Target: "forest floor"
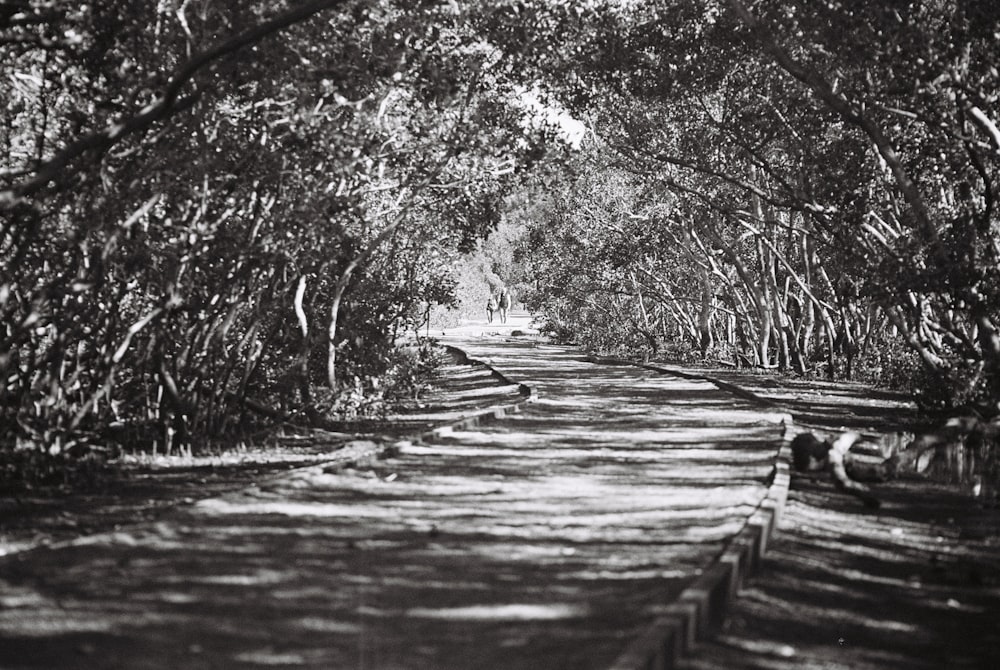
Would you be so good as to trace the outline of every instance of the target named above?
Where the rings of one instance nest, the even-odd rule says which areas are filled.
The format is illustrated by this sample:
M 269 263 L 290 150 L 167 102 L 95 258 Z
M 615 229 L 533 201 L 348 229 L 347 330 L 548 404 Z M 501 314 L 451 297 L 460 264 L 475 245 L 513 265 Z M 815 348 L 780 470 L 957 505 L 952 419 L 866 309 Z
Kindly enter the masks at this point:
M 170 509 L 194 504 L 198 500 L 235 491 L 297 468 L 339 460 L 351 460 L 369 452 L 381 442 L 416 433 L 513 402 L 519 397 L 517 390 L 498 381 L 485 366 L 471 366 L 452 359 L 439 370 L 431 391 L 418 401 L 407 402 L 383 420 L 367 422 L 363 428 L 343 432 L 287 426 L 261 434 L 257 440 L 215 449 L 213 453 L 195 455 L 127 453 L 108 470 L 95 476 L 81 488 L 41 487 L 11 495 L 0 495 L 0 557 L 42 546 L 58 545 L 82 536 L 112 531 L 137 522 L 153 522 Z
M 393 430 L 365 435 L 289 431 L 260 445 L 195 459 L 132 456 L 98 491 L 0 498 L 0 668 L 139 667 L 463 667 L 462 663 L 444 663 L 429 643 L 436 626 L 446 626 L 475 647 L 486 641 L 475 626 L 500 619 L 499 655 L 480 660 L 480 667 L 607 667 L 610 651 L 590 652 L 590 638 L 606 637 L 612 651 L 651 607 L 636 593 L 616 590 L 624 578 L 660 584 L 699 566 L 692 554 L 652 571 L 652 546 L 628 534 L 583 542 L 579 509 L 598 504 L 573 487 L 591 487 L 596 501 L 610 495 L 595 482 L 549 475 L 545 491 L 559 485 L 548 513 L 562 515 L 560 525 L 535 517 L 525 505 L 539 493 L 526 485 L 508 485 L 514 458 L 534 460 L 547 476 L 552 455 L 544 450 L 513 455 L 504 442 L 474 454 L 469 430 L 442 447 L 415 446 L 399 461 L 364 464 L 379 444 L 518 401 L 518 388 L 497 380 L 484 366 L 446 365 L 435 392 L 393 419 Z M 777 536 L 757 575 L 747 583 L 715 640 L 700 643 L 683 665 L 690 670 L 737 668 L 1000 668 L 1000 514 L 981 506 L 957 485 L 904 479 L 876 486 L 884 505 L 872 512 L 822 479 L 795 477 Z M 695 384 L 664 395 L 659 372 L 601 372 L 596 389 L 625 382 L 647 394 L 696 407 L 699 418 L 736 460 L 731 496 L 744 497 L 718 509 L 751 509 L 756 475 L 749 472 L 765 428 L 737 428 L 751 449 L 739 449 L 734 435 L 720 436 L 722 425 L 739 415 L 791 412 L 799 427 L 821 432 L 849 428 L 878 436 L 907 428 L 915 418 L 907 399 L 858 385 L 780 379 L 668 366 L 667 377 L 707 375 L 752 393 L 760 402 L 708 393 Z M 531 563 L 536 574 L 522 585 L 489 556 L 490 574 L 474 574 L 455 589 L 519 593 L 520 603 L 474 608 L 436 593 L 433 607 L 407 609 L 404 617 L 377 594 L 366 573 L 385 569 L 371 563 L 376 556 L 400 554 L 381 579 L 425 594 L 434 588 L 430 572 L 421 577 L 418 562 L 443 563 L 468 550 L 466 539 L 500 535 L 523 538 L 504 543 L 511 564 Z M 368 511 L 367 524 L 381 529 L 368 538 L 308 527 L 274 526 L 274 512 L 291 517 L 287 503 L 338 515 L 366 497 L 393 501 L 399 490 L 423 486 L 433 480 L 465 504 L 484 498 L 513 517 L 509 523 L 481 517 L 459 543 L 458 516 L 482 513 L 439 508 L 440 521 L 419 520 L 402 529 Z M 227 556 L 235 566 L 216 575 L 197 563 L 167 569 L 161 554 L 175 544 L 192 556 L 222 551 L 214 543 L 246 538 L 257 544 L 267 534 L 297 545 L 295 582 L 260 555 L 237 568 L 248 548 Z M 248 629 L 282 615 L 291 598 L 299 602 L 296 635 L 353 640 L 354 650 L 335 663 L 285 639 L 243 639 L 236 630 L 218 630 L 233 608 L 247 608 Z M 522 318 L 505 327 L 474 325 L 448 331 L 444 338 L 488 359 L 518 382 L 536 374 L 515 357 L 500 359 L 492 342 L 526 325 Z M 554 457 L 573 461 L 574 472 L 619 479 L 623 472 L 610 451 L 580 456 L 595 440 L 595 429 L 578 430 Z M 644 495 L 653 480 L 638 478 L 628 486 L 637 492 L 641 532 L 654 542 L 662 525 L 666 545 L 684 533 L 682 517 L 656 515 Z M 470 458 L 500 456 L 500 464 L 456 485 L 440 470 L 446 453 L 467 449 Z M 613 554 L 611 564 L 601 563 L 603 591 L 596 598 L 612 615 L 586 619 L 572 599 L 580 581 L 596 583 L 601 552 Z M 335 587 L 351 594 L 344 617 L 327 616 L 323 582 L 332 565 L 352 579 Z M 577 407 L 553 402 L 525 429 L 549 431 L 556 412 L 598 411 L 599 392 Z M 422 648 L 372 632 L 380 619 L 391 630 L 404 620 L 430 637 Z M 570 386 L 595 374 L 570 354 L 551 349 Z M 655 427 L 630 410 L 614 418 L 637 432 L 637 443 L 668 438 L 646 434 Z M 216 514 L 212 548 L 186 524 L 197 514 Z M 192 633 L 191 609 L 200 610 L 211 633 L 209 643 Z M 641 447 L 621 463 L 653 470 L 649 447 Z M 153 629 L 166 638 L 114 636 L 128 627 Z M 337 491 L 336 509 L 315 499 L 317 485 Z M 533 631 L 555 623 L 560 636 L 541 644 Z M 730 525 L 720 517 L 704 525 L 715 542 L 713 528 Z M 310 548 L 303 568 L 300 546 L 323 547 L 323 558 Z M 461 564 L 484 559 L 474 553 L 461 556 Z M 693 492 L 675 479 L 681 498 Z M 137 611 L 113 602 L 135 600 Z M 427 580 L 422 590 L 410 581 Z
M 1000 513 L 994 500 L 984 502 L 972 497 L 969 484 L 950 480 L 943 472 L 934 479 L 911 477 L 872 485 L 883 505 L 875 511 L 834 490 L 827 480 L 794 475 L 779 529 L 758 571 L 731 606 L 722 630 L 680 666 L 685 670 L 722 670 L 728 668 L 767 670 L 1000 669 Z M 913 405 L 903 396 L 858 384 L 744 375 L 728 370 L 686 370 L 698 374 L 709 374 L 791 412 L 798 428 L 826 435 L 847 429 L 890 440 L 920 423 Z

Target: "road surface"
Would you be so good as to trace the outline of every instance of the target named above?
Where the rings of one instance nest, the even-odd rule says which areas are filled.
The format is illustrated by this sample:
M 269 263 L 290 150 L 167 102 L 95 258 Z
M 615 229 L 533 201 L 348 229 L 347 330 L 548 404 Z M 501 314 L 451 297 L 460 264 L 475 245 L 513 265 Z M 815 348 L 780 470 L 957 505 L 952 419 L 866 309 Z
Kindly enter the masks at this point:
M 0 561 L 0 668 L 456 668 L 605 668 L 720 552 L 764 499 L 780 440 L 780 418 L 703 382 L 653 374 L 631 366 L 601 366 L 587 361 L 574 349 L 503 336 L 528 325 L 517 316 L 504 328 L 469 325 L 447 332 L 443 339 L 490 363 L 510 380 L 529 385 L 537 397 L 514 414 L 419 441 L 404 442 L 385 459 L 337 466 L 316 465 L 286 472 L 241 491 L 203 499 L 146 523 L 14 555 Z

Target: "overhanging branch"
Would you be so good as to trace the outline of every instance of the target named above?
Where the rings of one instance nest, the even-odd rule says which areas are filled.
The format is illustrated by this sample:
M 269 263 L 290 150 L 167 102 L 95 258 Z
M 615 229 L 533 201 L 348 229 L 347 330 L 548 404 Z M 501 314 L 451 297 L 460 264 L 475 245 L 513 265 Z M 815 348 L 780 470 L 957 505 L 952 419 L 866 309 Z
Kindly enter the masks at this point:
M 196 100 L 196 96 L 181 97 L 182 88 L 201 70 L 215 61 L 230 55 L 271 35 L 345 2 L 345 0 L 314 0 L 294 8 L 190 58 L 172 76 L 158 99 L 130 117 L 123 118 L 101 130 L 77 139 L 36 168 L 32 177 L 0 193 L 0 205 L 9 205 L 21 198 L 31 196 L 58 179 L 71 162 L 89 151 L 104 153 L 127 136 L 144 131 L 152 125 L 192 106 Z

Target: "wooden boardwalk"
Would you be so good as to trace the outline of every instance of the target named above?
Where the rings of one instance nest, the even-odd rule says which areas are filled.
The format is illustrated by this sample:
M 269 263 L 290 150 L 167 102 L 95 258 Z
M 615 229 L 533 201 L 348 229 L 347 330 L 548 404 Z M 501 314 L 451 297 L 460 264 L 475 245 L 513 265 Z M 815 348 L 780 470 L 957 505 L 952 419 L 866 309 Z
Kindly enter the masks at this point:
M 215 668 L 250 667 L 347 668 L 608 668 L 714 562 L 764 501 L 781 441 L 781 418 L 704 382 L 660 375 L 629 366 L 596 366 L 570 348 L 492 338 L 467 337 L 453 342 L 535 393 L 535 398 L 504 416 L 398 443 L 385 458 L 299 468 L 236 493 L 208 498 L 147 523 L 8 558 L 0 564 L 0 668 Z

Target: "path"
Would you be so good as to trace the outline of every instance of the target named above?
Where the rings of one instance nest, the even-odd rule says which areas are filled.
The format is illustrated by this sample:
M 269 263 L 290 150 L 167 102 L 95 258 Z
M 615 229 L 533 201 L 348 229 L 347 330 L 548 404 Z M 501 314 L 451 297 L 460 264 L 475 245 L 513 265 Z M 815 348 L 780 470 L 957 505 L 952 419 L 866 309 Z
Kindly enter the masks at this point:
M 209 498 L 151 521 L 52 548 L 20 553 L 0 562 L 0 668 L 175 668 L 264 667 L 349 668 L 605 668 L 721 551 L 765 497 L 780 435 L 779 419 L 706 383 L 643 372 L 635 367 L 594 366 L 571 349 L 528 342 L 507 342 L 460 329 L 447 338 L 537 391 L 538 398 L 518 414 L 402 447 L 389 458 L 345 467 L 310 466 L 285 473 L 242 491 Z
M 375 433 L 361 434 L 297 428 L 268 432 L 240 448 L 234 445 L 227 451 L 193 458 L 142 453 L 127 455 L 113 472 L 93 485 L 67 496 L 48 490 L 20 492 L 15 496 L 0 496 L 0 557 L 39 546 L 56 544 L 140 521 L 152 524 L 170 509 L 243 488 L 287 469 L 352 457 L 342 445 L 358 438 L 402 436 L 506 406 L 521 399 L 517 388 L 500 383 L 486 366 L 470 366 L 465 361 L 444 361 L 432 390 L 417 403 L 408 403 L 382 421 L 360 427 Z

